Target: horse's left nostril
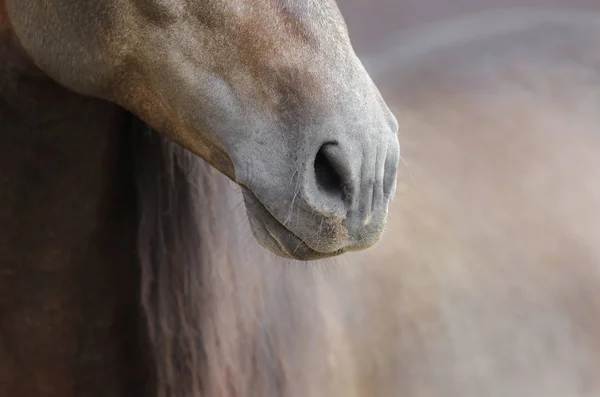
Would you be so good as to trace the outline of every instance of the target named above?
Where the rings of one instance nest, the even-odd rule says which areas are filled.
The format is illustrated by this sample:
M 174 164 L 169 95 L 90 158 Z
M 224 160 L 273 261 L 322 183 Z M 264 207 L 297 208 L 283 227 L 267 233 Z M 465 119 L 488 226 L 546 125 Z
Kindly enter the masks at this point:
M 347 176 L 348 172 L 344 159 L 342 159 L 336 149 L 337 143 L 326 143 L 319 148 L 315 158 L 314 169 L 317 187 L 323 192 L 328 195 L 336 198 L 341 201 L 345 201 L 345 180 L 344 176 Z

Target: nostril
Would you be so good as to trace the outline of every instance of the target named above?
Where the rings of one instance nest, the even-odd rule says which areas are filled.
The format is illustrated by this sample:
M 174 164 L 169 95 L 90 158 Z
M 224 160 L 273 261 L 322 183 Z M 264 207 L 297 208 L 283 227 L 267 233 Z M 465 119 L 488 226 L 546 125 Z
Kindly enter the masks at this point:
M 345 170 L 339 168 L 342 166 L 336 157 L 335 150 L 337 144 L 332 142 L 323 144 L 317 153 L 314 164 L 314 169 L 317 185 L 321 190 L 330 195 L 339 197 L 342 201 L 345 199 L 343 175 Z

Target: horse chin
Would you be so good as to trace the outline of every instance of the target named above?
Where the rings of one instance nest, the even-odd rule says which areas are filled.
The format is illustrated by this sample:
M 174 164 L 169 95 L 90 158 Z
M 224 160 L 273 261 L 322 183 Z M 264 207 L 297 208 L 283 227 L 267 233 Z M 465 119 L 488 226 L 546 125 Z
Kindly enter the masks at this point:
M 323 259 L 339 255 L 346 251 L 343 249 L 331 252 L 320 252 L 313 249 L 275 218 L 248 188 L 242 187 L 243 196 L 250 225 L 253 233 L 257 241 L 265 248 L 271 252 L 281 257 L 304 261 Z

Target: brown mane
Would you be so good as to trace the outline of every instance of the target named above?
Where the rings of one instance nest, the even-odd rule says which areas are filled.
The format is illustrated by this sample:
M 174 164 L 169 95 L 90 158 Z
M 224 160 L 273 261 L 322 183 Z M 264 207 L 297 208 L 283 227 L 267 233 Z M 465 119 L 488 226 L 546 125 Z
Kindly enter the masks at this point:
M 169 142 L 144 126 L 138 124 L 137 142 L 134 146 L 137 158 L 138 202 L 140 213 L 138 245 L 142 274 L 142 301 L 154 350 L 159 396 L 310 396 L 306 392 L 314 390 L 314 396 L 322 396 L 327 379 L 327 350 L 323 320 L 318 309 L 326 303 L 319 303 L 317 280 L 312 272 L 300 267 L 286 266 L 284 261 L 267 253 L 254 242 L 241 207 L 241 197 L 234 195 L 230 182 L 214 171 L 206 163 L 179 146 Z

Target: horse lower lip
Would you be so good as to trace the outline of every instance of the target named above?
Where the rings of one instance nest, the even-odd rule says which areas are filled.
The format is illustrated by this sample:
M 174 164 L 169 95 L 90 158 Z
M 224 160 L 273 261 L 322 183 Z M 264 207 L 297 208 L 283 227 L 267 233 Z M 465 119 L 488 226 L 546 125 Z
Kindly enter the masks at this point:
M 272 239 L 276 244 L 282 252 L 291 257 L 293 257 L 293 256 L 281 242 L 275 233 L 272 232 L 270 228 L 266 225 L 265 224 L 265 228 Z
M 270 235 L 276 242 L 281 250 L 292 258 L 300 260 L 313 260 L 322 259 L 338 255 L 344 252 L 344 250 L 340 250 L 333 252 L 326 253 L 315 250 L 309 246 L 300 238 L 286 228 L 283 230 L 297 240 L 294 247 L 290 247 L 280 241 L 276 234 L 272 232 L 266 227 Z M 299 251 L 305 254 L 303 255 L 299 255 Z
M 277 243 L 281 249 L 291 257 L 297 259 L 302 259 L 297 255 L 299 248 L 304 252 L 308 252 L 311 258 L 309 259 L 320 259 L 337 255 L 344 251 L 339 251 L 328 253 L 321 252 L 315 250 L 309 246 L 301 239 L 287 229 L 285 229 L 288 233 L 298 240 L 298 242 L 294 248 L 290 250 L 286 245 L 282 243 L 278 237 L 267 228 L 272 237 Z
M 308 245 L 303 240 L 273 217 L 273 218 L 286 233 L 295 240 L 297 240 L 296 244 L 295 242 L 296 247 L 289 247 L 281 241 L 280 234 L 273 231 L 265 223 L 265 228 L 271 237 L 276 243 L 282 251 L 291 257 L 296 258 L 298 249 L 301 248 L 303 249 L 301 250 L 310 252 L 311 256 L 317 257 L 330 256 L 326 253 L 323 253 L 315 250 Z M 269 212 L 268 211 L 265 207 L 265 211 Z M 264 205 L 260 204 L 264 207 Z
M 260 220 L 261 224 L 280 250 L 286 255 L 292 258 L 302 260 L 313 260 L 326 258 L 338 255 L 346 251 L 342 249 L 332 252 L 322 252 L 314 249 L 310 246 L 301 238 L 294 233 L 279 221 L 268 209 L 252 192 L 249 188 L 242 186 L 246 199 L 250 199 L 254 205 L 259 207 L 262 215 L 268 217 L 276 225 L 277 231 L 268 225 L 266 221 Z M 289 240 L 294 240 L 293 244 L 286 244 L 282 238 L 282 234 L 286 234 Z M 299 251 L 307 255 L 298 255 Z M 257 215 L 249 214 L 251 217 Z M 295 245 L 294 247 L 289 245 Z

